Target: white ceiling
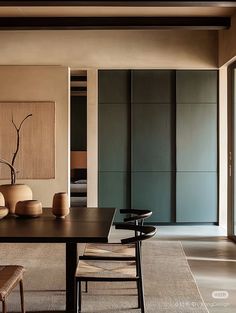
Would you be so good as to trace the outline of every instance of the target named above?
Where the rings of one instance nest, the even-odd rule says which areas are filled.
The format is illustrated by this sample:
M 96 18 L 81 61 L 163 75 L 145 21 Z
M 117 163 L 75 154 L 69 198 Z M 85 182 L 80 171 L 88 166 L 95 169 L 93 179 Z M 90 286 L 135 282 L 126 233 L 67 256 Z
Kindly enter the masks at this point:
M 209 16 L 216 17 L 223 17 L 223 16 L 227 17 L 231 16 L 236 12 L 236 8 L 226 7 L 107 7 L 46 7 L 25 7 L 16 6 L 12 7 L 0 7 L 0 17 L 84 17 L 88 16 L 93 17 L 101 17 L 142 16 L 147 17 L 151 16 L 155 17 L 162 16 L 180 16 L 184 17 L 188 16 L 193 17 Z

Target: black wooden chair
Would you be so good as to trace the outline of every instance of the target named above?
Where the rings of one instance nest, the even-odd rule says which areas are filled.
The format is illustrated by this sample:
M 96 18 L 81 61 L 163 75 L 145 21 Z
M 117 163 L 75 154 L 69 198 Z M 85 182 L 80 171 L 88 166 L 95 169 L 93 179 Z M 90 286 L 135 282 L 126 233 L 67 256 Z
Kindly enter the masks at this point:
M 141 257 L 141 251 L 140 247 L 143 240 L 151 239 L 156 233 L 156 228 L 153 226 L 147 226 L 121 223 L 116 225 L 116 229 L 130 230 L 134 231 L 134 236 L 129 238 L 121 239 L 121 243 L 124 247 L 130 244 L 134 244 L 135 248 L 135 259 L 131 261 L 122 259 L 108 259 L 110 260 L 95 259 L 79 260 L 75 275 L 76 291 L 76 302 L 77 312 L 81 312 L 81 304 L 82 296 L 81 283 L 90 281 L 103 282 L 127 282 L 134 281 L 137 283 L 138 299 L 138 308 L 140 308 L 142 313 L 146 312 L 145 311 L 145 303 L 144 298 L 142 274 Z
M 110 260 L 133 260 L 135 257 L 135 248 L 134 244 L 124 246 L 120 243 L 103 243 L 105 244 L 92 243 L 86 244 L 83 254 L 79 259 L 86 259 L 86 260 L 90 259 Z M 143 225 L 145 219 L 149 218 L 152 214 L 152 211 L 145 209 L 121 209 L 119 213 L 129 215 L 123 218 L 124 223 L 133 223 L 136 225 Z M 86 289 L 87 291 L 87 284 Z
M 135 245 L 131 243 L 131 244 L 123 246 L 120 242 L 118 243 L 90 243 L 86 244 L 83 254 L 80 258 L 82 260 L 121 260 L 125 260 L 130 261 L 135 260 Z M 126 217 L 122 218 L 124 223 L 133 223 L 136 225 L 143 225 L 145 220 L 152 215 L 152 211 L 145 209 L 120 209 L 120 214 L 126 214 Z M 85 282 L 85 292 L 88 292 L 88 282 Z

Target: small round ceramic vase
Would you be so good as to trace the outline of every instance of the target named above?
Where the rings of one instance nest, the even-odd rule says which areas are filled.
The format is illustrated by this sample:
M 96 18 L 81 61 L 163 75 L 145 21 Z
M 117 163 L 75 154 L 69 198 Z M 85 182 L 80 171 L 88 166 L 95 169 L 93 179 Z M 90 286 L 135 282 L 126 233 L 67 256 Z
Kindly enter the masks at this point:
M 21 201 L 17 202 L 15 209 L 15 214 L 22 217 L 39 217 L 42 213 L 42 204 L 40 201 L 36 200 L 27 200 L 25 201 Z
M 0 206 L 0 220 L 3 218 L 7 215 L 8 215 L 9 210 L 5 207 L 4 206 Z
M 5 185 L 0 185 L 0 191 L 3 195 L 5 200 L 5 206 L 9 209 L 9 213 L 12 214 L 16 213 L 15 212 L 15 206 L 18 201 L 28 200 L 32 200 L 32 196 L 33 197 L 31 188 L 27 185 L 23 184 L 9 184 Z
M 59 192 L 61 193 L 56 193 L 53 198 L 52 211 L 53 214 L 58 218 L 63 218 L 68 215 L 70 211 L 69 210 L 69 201 L 68 194 L 65 192 Z
M 3 206 L 4 208 L 5 204 L 5 200 L 3 195 L 0 191 L 0 206 Z

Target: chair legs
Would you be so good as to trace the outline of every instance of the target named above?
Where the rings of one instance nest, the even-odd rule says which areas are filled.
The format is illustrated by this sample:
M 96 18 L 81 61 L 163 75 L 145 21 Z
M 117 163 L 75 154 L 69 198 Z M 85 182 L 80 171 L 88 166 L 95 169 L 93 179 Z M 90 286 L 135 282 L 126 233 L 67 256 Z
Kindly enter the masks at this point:
M 20 291 L 21 305 L 21 312 L 24 313 L 25 313 L 24 298 L 24 293 L 23 284 L 23 280 L 20 280 L 19 284 L 20 286 Z
M 6 304 L 5 300 L 3 301 L 2 302 L 2 313 L 6 313 Z
M 138 299 L 138 308 L 142 309 L 141 310 L 141 313 L 145 313 L 145 303 L 143 286 L 142 277 L 138 279 L 136 283 L 137 283 Z M 77 280 L 75 286 L 76 284 L 76 313 L 81 313 L 82 292 L 82 282 L 79 280 Z M 88 281 L 85 281 L 85 292 L 89 291 L 88 290 L 87 288 L 88 286 Z M 7 312 L 2 312 L 5 313 Z
M 137 290 L 138 296 L 138 308 L 141 308 L 141 298 L 140 300 L 141 296 L 140 298 L 141 293 L 140 288 L 139 280 L 137 280 L 136 283 Z
M 138 291 L 138 298 L 139 298 L 138 302 L 140 306 L 138 307 L 141 309 L 141 313 L 145 313 L 145 304 L 144 293 L 143 286 L 142 277 L 138 279 L 138 286 L 139 284 Z
M 23 281 L 22 278 L 19 282 L 20 287 L 20 291 L 21 307 L 21 313 L 25 313 L 24 300 L 24 292 L 23 285 Z M 2 313 L 7 313 L 7 305 L 5 300 L 3 300 L 2 303 Z
M 76 313 L 80 313 L 81 311 L 81 306 L 82 288 L 81 288 L 82 286 L 81 281 L 76 281 Z

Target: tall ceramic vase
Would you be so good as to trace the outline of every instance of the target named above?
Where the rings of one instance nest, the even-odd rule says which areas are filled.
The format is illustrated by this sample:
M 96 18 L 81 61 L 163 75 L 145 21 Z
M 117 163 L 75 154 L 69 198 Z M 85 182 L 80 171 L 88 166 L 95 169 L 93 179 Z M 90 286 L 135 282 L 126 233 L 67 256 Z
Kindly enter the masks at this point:
M 15 212 L 15 206 L 18 201 L 31 200 L 32 200 L 33 194 L 32 196 L 32 191 L 29 186 L 28 186 L 24 184 L 7 184 L 5 185 L 0 185 L 0 191 L 3 195 L 5 200 L 5 206 L 9 209 L 9 213 L 12 214 L 16 213 Z
M 63 218 L 69 214 L 69 201 L 68 194 L 65 192 L 59 192 L 61 193 L 56 193 L 53 198 L 52 213 L 58 218 Z

